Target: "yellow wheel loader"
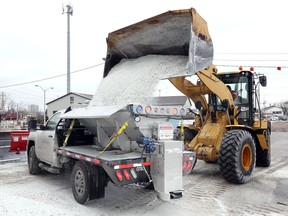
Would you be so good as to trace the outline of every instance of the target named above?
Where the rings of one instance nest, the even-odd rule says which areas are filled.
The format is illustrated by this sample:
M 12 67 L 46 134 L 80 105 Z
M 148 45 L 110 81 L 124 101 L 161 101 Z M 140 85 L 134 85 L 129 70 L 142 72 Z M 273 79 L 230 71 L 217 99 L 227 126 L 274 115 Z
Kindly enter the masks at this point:
M 212 65 L 210 67 L 196 73 L 199 79 L 195 85 L 184 77 L 173 78 L 169 80 L 182 92 L 194 101 L 199 113 L 195 118 L 195 125 L 185 128 L 184 133 L 186 148 L 196 152 L 197 158 L 209 162 L 218 162 L 220 166 L 220 170 L 226 180 L 235 183 L 245 183 L 249 181 L 253 172 L 255 165 L 267 167 L 270 166 L 271 157 L 270 148 L 270 140 L 271 126 L 269 121 L 261 120 L 259 96 L 259 85 L 266 86 L 267 83 L 266 76 L 256 74 L 248 71 L 217 73 L 216 67 Z
M 187 57 L 187 68 L 182 68 L 172 74 L 167 67 L 167 76 L 161 79 L 169 79 L 174 86 L 194 102 L 199 112 L 195 119 L 196 124 L 183 128 L 186 148 L 197 153 L 197 158 L 209 162 L 218 162 L 224 178 L 230 182 L 239 183 L 244 183 L 250 180 L 255 165 L 266 167 L 270 165 L 270 139 L 271 127 L 268 121 L 262 120 L 261 116 L 257 119 L 256 112 L 260 113 L 259 90 L 259 85 L 266 86 L 267 81 L 265 76 L 246 71 L 223 73 L 217 73 L 217 69 L 213 64 L 213 46 L 206 22 L 192 7 L 191 9 L 175 10 L 158 15 L 110 33 L 107 39 L 107 52 L 104 71 L 104 78 L 111 69 L 124 59 L 132 59 L 148 55 L 178 55 Z M 194 76 L 198 76 L 198 80 L 195 84 L 187 79 Z

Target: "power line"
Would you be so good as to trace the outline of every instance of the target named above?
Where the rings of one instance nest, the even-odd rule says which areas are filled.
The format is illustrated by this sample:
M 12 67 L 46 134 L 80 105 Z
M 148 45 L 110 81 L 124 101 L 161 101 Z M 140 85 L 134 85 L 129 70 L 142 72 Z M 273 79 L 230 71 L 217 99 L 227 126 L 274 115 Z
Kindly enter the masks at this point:
M 288 63 L 288 59 L 284 60 L 285 59 L 281 60 L 270 60 L 272 59 L 269 60 L 265 59 L 267 60 L 253 59 L 255 60 L 250 59 L 246 60 L 247 59 L 216 59 L 213 61 L 263 61 L 270 62 L 287 61 Z
M 23 85 L 34 83 L 42 81 L 46 81 L 47 80 L 56 78 L 67 75 L 68 74 L 59 74 L 61 75 L 57 75 L 50 77 L 48 77 L 36 80 L 30 81 L 14 84 L 4 86 L 0 86 L 0 88 L 6 88 L 18 86 Z M 76 73 L 90 69 L 104 64 L 105 63 L 101 63 L 96 65 L 95 65 L 81 69 L 71 72 L 71 74 L 74 73 L 72 74 Z
M 215 53 L 215 55 L 220 54 L 218 55 L 223 55 L 221 54 L 226 55 L 226 54 L 233 55 L 288 55 L 288 53 Z
M 0 86 L 0 88 L 6 88 L 18 86 L 34 83 L 42 81 L 44 81 L 56 78 L 67 75 L 68 74 L 59 74 L 61 75 L 57 75 L 50 77 L 48 77 L 36 80 L 30 81 L 14 84 L 4 86 Z M 273 66 L 267 65 L 269 66 L 264 66 L 242 65 L 227 65 L 215 64 L 216 66 L 227 67 L 238 67 L 240 66 L 245 67 L 262 68 L 288 68 L 288 66 Z M 71 72 L 71 74 L 77 73 L 80 72 L 96 67 L 103 65 L 105 63 L 100 63 L 95 65 L 81 69 Z M 220 60 L 223 61 L 238 61 L 236 60 Z M 240 61 L 250 61 L 248 60 L 237 60 Z M 217 61 L 221 61 L 219 60 L 214 60 Z M 284 60 L 282 61 L 287 61 L 288 60 Z M 281 61 L 283 60 L 279 60 Z
M 251 66 L 247 65 L 223 65 L 215 64 L 216 66 L 227 67 L 241 67 L 239 66 L 243 67 L 247 67 L 260 68 L 288 68 L 288 66 L 256 66 L 258 65 L 254 66 L 250 65 Z

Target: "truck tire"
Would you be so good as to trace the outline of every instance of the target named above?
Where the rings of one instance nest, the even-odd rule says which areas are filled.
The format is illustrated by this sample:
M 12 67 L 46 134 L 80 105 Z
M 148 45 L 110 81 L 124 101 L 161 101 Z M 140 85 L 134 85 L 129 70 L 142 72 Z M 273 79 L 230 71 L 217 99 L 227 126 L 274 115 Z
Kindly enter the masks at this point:
M 89 180 L 88 171 L 83 162 L 78 161 L 74 166 L 72 172 L 72 189 L 73 195 L 75 199 L 78 203 L 83 204 L 87 202 L 89 198 Z
M 220 171 L 225 179 L 229 182 L 241 184 L 248 182 L 251 178 L 255 165 L 256 158 L 255 149 L 255 143 L 253 138 L 251 134 L 247 131 L 239 129 L 235 129 L 233 130 L 227 131 L 223 138 L 220 149 L 219 162 L 220 167 Z
M 256 147 L 256 166 L 263 167 L 269 167 L 271 163 L 271 149 L 270 138 L 270 134 L 268 134 L 267 137 L 266 141 L 268 145 L 268 149 L 262 150 L 261 146 L 259 145 L 257 149 Z
M 39 174 L 41 171 L 40 167 L 39 166 L 39 161 L 36 155 L 35 150 L 35 146 L 31 146 L 29 150 L 28 157 L 28 161 L 29 173 L 33 175 Z

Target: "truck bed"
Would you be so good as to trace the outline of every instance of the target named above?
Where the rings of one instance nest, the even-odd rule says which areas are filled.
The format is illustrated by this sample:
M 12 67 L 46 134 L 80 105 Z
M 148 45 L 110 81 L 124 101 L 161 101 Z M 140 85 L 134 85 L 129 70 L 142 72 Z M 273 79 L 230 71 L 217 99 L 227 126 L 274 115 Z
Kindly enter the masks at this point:
M 120 150 L 107 150 L 102 154 L 100 155 L 98 159 L 102 160 L 111 161 L 117 160 L 134 159 L 140 159 L 141 157 L 141 153 L 139 152 L 124 152 Z M 96 150 L 96 146 L 94 145 L 86 145 L 84 146 L 69 146 L 61 148 L 59 149 L 61 150 L 65 150 L 71 153 L 79 154 L 85 156 L 92 158 L 97 158 L 101 151 Z

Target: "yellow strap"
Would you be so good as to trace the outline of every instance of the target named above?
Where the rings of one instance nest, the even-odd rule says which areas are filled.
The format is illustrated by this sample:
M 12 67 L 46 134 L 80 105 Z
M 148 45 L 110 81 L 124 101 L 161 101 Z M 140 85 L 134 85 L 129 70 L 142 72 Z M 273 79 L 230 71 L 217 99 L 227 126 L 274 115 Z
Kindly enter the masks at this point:
M 64 143 L 64 146 L 66 146 L 69 138 L 73 129 L 75 122 L 75 120 L 73 120 L 70 124 L 70 126 L 67 133 Z
M 185 142 L 184 141 L 184 123 L 182 118 L 181 123 L 181 127 L 180 131 L 181 137 L 181 141 Z
M 116 140 L 117 136 L 118 136 L 125 130 L 128 125 L 128 121 L 127 121 L 124 123 L 123 124 L 118 131 L 111 136 L 104 149 L 100 152 L 96 158 L 97 159 L 101 156 L 112 143 Z

